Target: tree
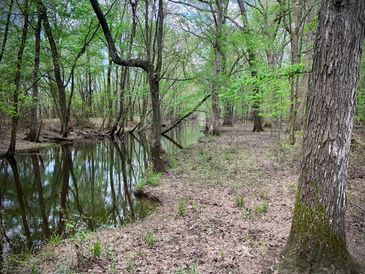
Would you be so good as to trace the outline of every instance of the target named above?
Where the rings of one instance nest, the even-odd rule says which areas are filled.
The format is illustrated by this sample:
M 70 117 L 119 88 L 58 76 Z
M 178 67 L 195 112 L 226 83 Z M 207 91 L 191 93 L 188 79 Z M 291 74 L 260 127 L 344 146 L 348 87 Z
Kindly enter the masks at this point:
M 23 26 L 20 45 L 18 50 L 17 57 L 16 69 L 15 74 L 15 88 L 13 91 L 13 97 L 12 106 L 13 110 L 11 127 L 11 131 L 10 144 L 8 150 L 6 154 L 8 156 L 13 156 L 15 152 L 17 129 L 19 114 L 19 92 L 21 88 L 21 71 L 23 63 L 23 59 L 24 51 L 26 44 L 28 29 L 29 21 L 28 23 L 29 13 L 29 1 L 25 0 L 24 7 L 24 17 Z
M 34 142 L 38 141 L 38 113 L 37 115 L 38 107 L 38 83 L 37 78 L 39 77 L 40 57 L 40 50 L 41 32 L 41 28 L 42 20 L 40 15 L 38 15 L 38 19 L 35 31 L 35 40 L 34 59 L 33 78 L 36 82 L 33 85 L 32 92 L 33 102 L 33 106 L 31 112 L 31 123 L 30 127 L 29 140 Z
M 216 12 L 211 12 L 214 16 L 215 28 L 215 37 L 213 46 L 214 52 L 214 77 L 212 85 L 212 91 L 211 95 L 212 101 L 212 122 L 213 128 L 212 133 L 215 135 L 219 135 L 220 115 L 220 108 L 218 92 L 220 85 L 217 81 L 222 81 L 221 79 L 225 69 L 225 56 L 223 48 L 223 27 L 225 22 L 225 18 L 224 14 L 227 8 L 228 1 L 222 0 L 216 0 L 215 3 L 216 8 Z M 232 124 L 232 118 L 230 114 L 230 110 L 231 106 L 226 106 L 225 124 L 231 126 Z
M 0 52 L 0 62 L 1 62 L 4 55 L 5 50 L 7 42 L 9 29 L 11 18 L 12 11 L 14 0 L 11 0 L 8 11 L 7 16 L 5 28 L 2 44 Z
M 59 114 L 61 126 L 61 132 L 62 136 L 67 137 L 68 133 L 69 111 L 67 111 L 67 103 L 66 92 L 62 74 L 61 63 L 59 51 L 57 47 L 56 41 L 54 38 L 53 34 L 49 20 L 46 7 L 44 5 L 41 0 L 39 0 L 38 3 L 42 21 L 45 32 L 50 45 L 52 60 L 54 69 L 55 81 L 57 86 L 59 109 Z
M 252 34 L 249 26 L 247 13 L 244 1 L 242 0 L 237 0 L 239 7 L 241 15 L 242 23 L 243 21 L 244 26 L 242 30 L 247 36 L 247 57 L 250 71 L 252 78 L 256 78 L 258 73 L 257 68 L 258 62 L 256 54 L 254 50 L 254 45 L 251 40 L 251 36 Z M 252 107 L 253 117 L 254 123 L 253 132 L 263 132 L 262 118 L 260 115 L 260 102 L 258 98 L 255 98 Z M 256 87 L 254 87 L 254 92 L 255 90 L 256 97 L 259 97 L 260 90 Z
M 346 248 L 345 219 L 346 200 L 345 196 L 347 180 L 348 155 L 351 142 L 352 126 L 361 55 L 365 29 L 365 2 L 361 0 L 323 0 L 321 5 L 319 21 L 314 50 L 314 57 L 311 80 L 312 79 L 302 153 L 302 161 L 294 212 L 289 239 L 283 253 L 284 259 L 279 266 L 284 273 L 360 273 Z
M 97 0 L 90 0 L 90 2 L 103 30 L 106 41 L 107 39 L 109 53 L 114 63 L 126 67 L 137 67 L 142 69 L 146 72 L 150 89 L 151 100 L 152 102 L 153 137 L 152 156 L 154 164 L 154 169 L 158 171 L 165 171 L 164 163 L 161 157 L 162 155 L 161 140 L 161 124 L 160 101 L 160 86 L 162 63 L 163 35 L 164 14 L 163 9 L 163 0 L 158 0 L 158 9 L 156 27 L 156 34 L 155 41 L 152 41 L 152 37 L 149 31 L 153 29 L 149 24 L 148 8 L 149 1 L 146 1 L 145 27 L 146 35 L 146 59 L 138 58 L 122 59 L 118 53 L 107 22 Z M 157 56 L 152 56 L 151 51 L 151 45 L 156 46 L 153 50 Z

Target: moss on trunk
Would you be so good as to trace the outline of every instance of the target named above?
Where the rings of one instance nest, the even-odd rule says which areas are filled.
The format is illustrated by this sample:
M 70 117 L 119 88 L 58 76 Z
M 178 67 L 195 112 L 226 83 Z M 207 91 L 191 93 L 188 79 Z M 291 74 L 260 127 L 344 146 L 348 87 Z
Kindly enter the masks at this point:
M 300 194 L 298 191 L 294 212 L 292 226 L 288 242 L 282 254 L 283 259 L 277 267 L 279 273 L 356 273 L 364 273 L 365 269 L 353 260 L 346 247 L 346 239 L 344 235 L 337 235 L 331 228 L 331 221 L 328 217 L 324 207 L 317 198 L 309 204 L 304 202 L 300 199 Z

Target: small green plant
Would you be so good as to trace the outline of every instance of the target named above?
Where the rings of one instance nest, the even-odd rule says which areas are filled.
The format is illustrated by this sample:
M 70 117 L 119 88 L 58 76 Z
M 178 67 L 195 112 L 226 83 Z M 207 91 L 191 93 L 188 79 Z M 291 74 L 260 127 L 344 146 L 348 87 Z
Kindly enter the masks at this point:
M 266 201 L 262 201 L 264 202 L 260 202 L 257 206 L 256 204 L 255 211 L 255 212 L 259 214 L 263 214 L 267 213 L 268 209 L 268 202 Z
M 33 269 L 32 267 L 31 273 L 34 274 L 40 274 L 43 272 L 41 270 L 35 267 Z
M 143 180 L 139 181 L 138 180 L 135 186 L 137 190 L 142 190 L 143 189 L 145 185 Z
M 179 201 L 178 208 L 178 213 L 179 217 L 181 217 L 185 216 L 186 208 L 186 204 L 184 199 L 180 199 Z
M 191 202 L 191 206 L 193 210 L 193 211 L 198 212 L 200 212 L 201 211 L 198 204 L 193 201 Z
M 237 207 L 242 208 L 245 206 L 245 198 L 241 195 L 240 195 L 236 196 L 236 198 L 235 203 Z
M 175 168 L 178 166 L 178 156 L 177 152 L 171 152 L 173 153 L 169 154 L 169 167 L 174 169 Z
M 159 184 L 161 179 L 162 174 L 160 173 L 152 172 L 148 174 L 146 180 L 145 180 L 147 185 L 151 185 L 154 186 Z
M 49 243 L 54 246 L 55 246 L 59 245 L 62 241 L 63 240 L 61 235 L 57 234 L 54 234 L 54 236 L 53 234 L 49 240 Z
M 107 246 L 105 249 L 105 253 L 106 257 L 110 263 L 109 273 L 113 274 L 117 273 L 117 253 L 113 250 L 112 250 Z
M 101 254 L 102 249 L 100 240 L 98 238 L 97 241 L 93 244 L 92 251 L 93 255 L 95 258 L 99 258 Z
M 184 269 L 177 269 L 175 272 L 175 274 L 200 274 L 198 267 L 196 264 L 193 264 L 188 267 Z
M 135 186 L 137 188 L 135 189 L 141 190 L 147 185 L 149 185 L 154 186 L 159 185 L 162 175 L 161 173 L 155 172 L 151 170 L 153 169 L 148 168 L 145 175 L 143 179 L 137 182 Z
M 147 244 L 149 247 L 153 247 L 155 243 L 155 240 L 156 242 L 155 236 L 153 232 L 148 232 L 145 237 L 145 240 Z

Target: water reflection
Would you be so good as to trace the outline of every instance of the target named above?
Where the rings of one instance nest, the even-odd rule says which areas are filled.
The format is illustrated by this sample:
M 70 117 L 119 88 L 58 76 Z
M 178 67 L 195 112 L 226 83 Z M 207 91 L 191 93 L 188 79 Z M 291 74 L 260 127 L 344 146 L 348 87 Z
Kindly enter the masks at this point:
M 137 199 L 133 194 L 133 189 L 137 182 L 141 179 L 151 160 L 151 147 L 146 133 L 133 135 L 127 135 L 121 140 L 74 144 L 45 149 L 35 153 L 17 155 L 16 159 L 0 160 L 0 210 L 1 214 L 0 225 L 0 236 L 3 235 L 0 253 L 2 260 L 10 253 L 23 253 L 31 247 L 36 248 L 41 245 L 43 241 L 55 233 L 66 236 L 65 228 L 68 220 L 77 220 L 84 226 L 90 229 L 94 229 L 103 226 L 116 226 L 145 217 L 157 206 L 156 202 L 145 199 Z M 169 134 L 168 138 L 164 138 L 162 144 L 165 151 L 171 153 L 179 147 L 185 147 L 195 142 L 201 136 L 199 124 L 190 124 L 181 126 Z

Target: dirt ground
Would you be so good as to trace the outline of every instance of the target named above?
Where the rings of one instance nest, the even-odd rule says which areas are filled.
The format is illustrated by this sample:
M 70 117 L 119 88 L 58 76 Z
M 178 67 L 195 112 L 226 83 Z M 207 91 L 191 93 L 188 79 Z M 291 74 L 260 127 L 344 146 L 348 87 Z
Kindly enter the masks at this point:
M 143 220 L 118 229 L 104 229 L 91 234 L 86 241 L 67 240 L 58 245 L 49 244 L 38 257 L 37 266 L 42 273 L 50 273 L 66 271 L 78 271 L 85 273 L 266 273 L 277 263 L 288 236 L 290 228 L 297 177 L 299 145 L 293 147 L 277 140 L 276 136 L 268 131 L 259 134 L 251 132 L 251 125 L 240 125 L 223 129 L 220 137 L 204 138 L 197 144 L 180 152 L 172 161 L 173 166 L 163 178 L 160 185 L 144 189 L 159 198 L 162 204 L 154 213 Z M 352 255 L 360 262 L 365 263 L 365 177 L 363 172 L 365 165 L 364 153 L 352 165 L 348 196 L 349 205 L 347 222 L 348 247 Z M 101 254 L 95 257 L 95 242 L 100 242 Z M 351 153 L 356 155 L 356 149 Z

